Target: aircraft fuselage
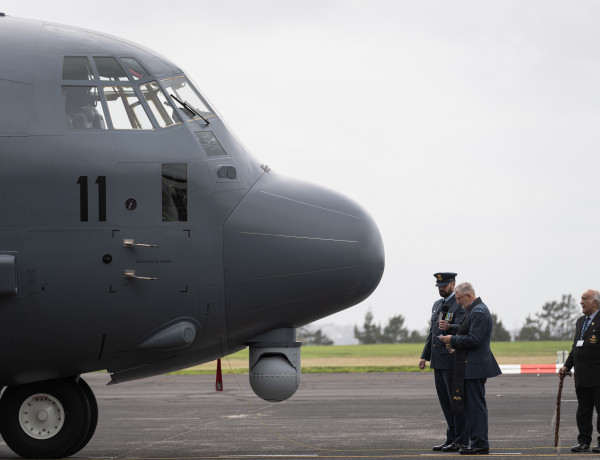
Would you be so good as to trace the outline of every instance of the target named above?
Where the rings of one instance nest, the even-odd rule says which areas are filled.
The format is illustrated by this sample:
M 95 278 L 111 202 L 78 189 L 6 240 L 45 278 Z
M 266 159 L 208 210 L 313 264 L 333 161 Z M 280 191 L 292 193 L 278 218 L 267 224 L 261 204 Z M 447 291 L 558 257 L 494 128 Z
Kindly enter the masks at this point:
M 281 176 L 259 163 L 246 151 L 191 80 L 177 66 L 150 51 L 120 39 L 71 27 L 0 16 L 0 210 L 0 347 L 6 351 L 0 369 L 0 386 L 10 386 L 0 402 L 0 409 L 24 418 L 19 401 L 29 401 L 30 393 L 45 394 L 52 405 L 75 391 L 86 404 L 74 406 L 86 423 L 78 423 L 54 436 L 44 431 L 16 441 L 9 434 L 18 430 L 9 416 L 0 419 L 0 430 L 12 449 L 24 456 L 64 456 L 77 452 L 93 433 L 98 413 L 88 387 L 77 379 L 83 373 L 107 368 L 114 383 L 175 370 L 206 362 L 250 346 L 250 379 L 257 394 L 268 400 L 282 400 L 292 395 L 300 381 L 300 354 L 293 329 L 361 302 L 375 289 L 383 273 L 384 259 L 381 236 L 371 217 L 352 200 L 325 188 Z M 287 383 L 271 385 L 269 377 L 286 375 Z

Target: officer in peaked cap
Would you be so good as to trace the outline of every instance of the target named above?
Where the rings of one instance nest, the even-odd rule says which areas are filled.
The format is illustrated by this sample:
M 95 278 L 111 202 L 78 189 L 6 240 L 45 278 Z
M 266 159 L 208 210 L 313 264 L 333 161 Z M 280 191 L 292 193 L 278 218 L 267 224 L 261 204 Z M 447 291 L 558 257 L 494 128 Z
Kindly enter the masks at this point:
M 436 279 L 436 287 L 442 287 L 446 286 L 451 283 L 455 283 L 455 279 L 457 275 L 456 273 L 448 272 L 442 272 L 440 273 L 436 273 L 433 275 Z
M 454 292 L 456 273 L 450 272 L 440 272 L 433 275 L 441 298 L 434 303 L 431 314 L 429 333 L 419 363 L 419 367 L 422 371 L 426 366 L 426 361 L 430 361 L 430 368 L 434 369 L 435 384 L 439 401 L 447 423 L 446 440 L 441 444 L 433 447 L 433 451 L 458 452 L 461 447 L 469 445 L 469 434 L 467 430 L 466 420 L 463 413 L 453 413 L 451 406 L 451 396 L 453 380 L 454 357 L 443 342 L 438 338 L 440 335 L 455 334 L 466 311 L 457 303 Z

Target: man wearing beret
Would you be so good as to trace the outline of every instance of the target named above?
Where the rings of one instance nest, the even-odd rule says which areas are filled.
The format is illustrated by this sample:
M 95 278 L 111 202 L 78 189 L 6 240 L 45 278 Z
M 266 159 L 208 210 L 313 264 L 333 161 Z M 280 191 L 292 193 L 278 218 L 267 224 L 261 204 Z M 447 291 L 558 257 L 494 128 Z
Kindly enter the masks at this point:
M 433 447 L 433 451 L 457 452 L 463 446 L 468 444 L 469 439 L 464 414 L 453 414 L 451 407 L 451 396 L 453 377 L 454 357 L 438 337 L 442 334 L 451 334 L 455 332 L 465 313 L 456 300 L 454 292 L 456 273 L 448 272 L 440 272 L 434 274 L 439 293 L 442 298 L 434 303 L 431 314 L 429 334 L 420 359 L 419 367 L 422 371 L 426 366 L 426 361 L 430 361 L 430 368 L 434 369 L 434 377 L 438 398 L 447 423 L 446 440 L 441 444 Z
M 577 319 L 572 349 L 563 367 L 559 370 L 559 374 L 564 375 L 575 365 L 574 381 L 578 405 L 576 413 L 576 420 L 578 428 L 578 445 L 572 447 L 571 452 L 589 452 L 593 431 L 593 412 L 595 407 L 597 414 L 600 414 L 600 317 L 598 313 L 600 306 L 600 292 L 595 290 L 587 290 L 581 297 L 582 316 Z M 593 452 L 600 453 L 600 415 L 597 415 L 598 445 L 592 448 Z

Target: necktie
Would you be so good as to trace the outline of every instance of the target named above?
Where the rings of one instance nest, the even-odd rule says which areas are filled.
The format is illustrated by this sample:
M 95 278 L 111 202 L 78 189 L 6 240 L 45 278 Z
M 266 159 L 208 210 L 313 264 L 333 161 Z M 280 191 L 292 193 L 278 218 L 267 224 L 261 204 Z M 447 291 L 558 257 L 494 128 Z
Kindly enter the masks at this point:
M 581 333 L 581 337 L 582 339 L 587 329 L 589 324 L 590 318 L 591 317 L 587 316 L 586 317 L 583 324 Z

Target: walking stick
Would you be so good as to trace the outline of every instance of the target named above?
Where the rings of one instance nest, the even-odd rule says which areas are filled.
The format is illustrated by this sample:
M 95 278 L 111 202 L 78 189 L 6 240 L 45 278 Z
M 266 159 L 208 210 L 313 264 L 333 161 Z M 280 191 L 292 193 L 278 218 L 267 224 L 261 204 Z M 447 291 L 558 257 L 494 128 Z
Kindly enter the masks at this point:
M 560 417 L 560 413 L 562 393 L 563 385 L 565 376 L 569 375 L 570 377 L 571 373 L 569 372 L 565 373 L 561 373 L 560 378 L 558 391 L 556 405 L 557 405 L 556 410 L 555 436 L 554 447 L 558 447 L 559 439 Z

